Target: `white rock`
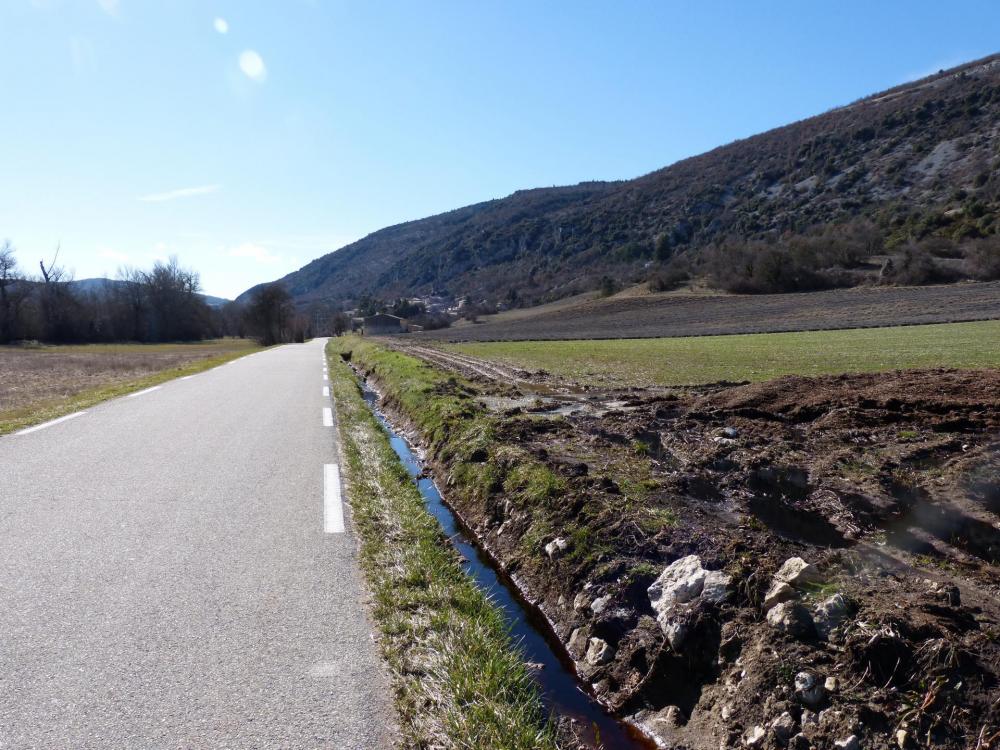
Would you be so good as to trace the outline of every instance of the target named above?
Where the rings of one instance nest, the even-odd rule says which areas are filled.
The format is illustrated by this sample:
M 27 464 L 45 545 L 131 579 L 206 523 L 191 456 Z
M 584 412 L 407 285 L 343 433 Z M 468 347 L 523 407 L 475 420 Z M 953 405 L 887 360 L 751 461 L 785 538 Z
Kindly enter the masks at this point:
M 794 719 L 790 713 L 785 712 L 771 722 L 771 729 L 775 737 L 781 744 L 785 744 L 795 732 L 796 724 Z
M 817 583 L 820 579 L 818 568 L 798 557 L 793 557 L 788 559 L 774 576 L 774 580 L 786 582 L 796 588 L 800 588 L 809 583 Z
M 576 660 L 583 658 L 587 648 L 587 636 L 585 628 L 577 628 L 573 630 L 567 643 L 567 650 L 572 658 Z
M 831 677 L 827 677 L 824 683 L 824 689 L 828 692 L 837 692 L 839 689 L 839 678 L 832 676 Z
M 573 608 L 578 611 L 586 608 L 590 600 L 587 594 L 583 592 L 579 592 L 575 597 L 573 603 Z
M 808 672 L 800 672 L 795 677 L 794 681 L 796 696 L 805 704 L 814 707 L 821 703 L 825 695 L 825 690 L 814 675 Z
M 596 637 L 590 639 L 586 655 L 586 661 L 593 666 L 597 666 L 606 663 L 611 660 L 613 653 L 611 646 L 604 640 Z
M 701 596 L 703 599 L 716 604 L 721 603 L 727 599 L 730 594 L 731 576 L 721 571 L 707 571 L 704 578 Z
M 557 557 L 569 547 L 569 542 L 565 538 L 557 537 L 557 538 L 545 545 L 545 551 L 549 558 Z
M 666 636 L 671 649 L 676 652 L 679 652 L 689 632 L 688 623 L 683 620 L 672 619 L 664 625 L 661 625 L 662 629 Z
M 731 592 L 731 576 L 721 571 L 708 571 L 703 568 L 699 556 L 690 555 L 676 561 L 665 568 L 657 579 L 647 590 L 651 604 L 657 615 L 657 621 L 665 634 L 671 622 L 687 609 L 684 606 L 701 597 L 710 602 L 719 603 L 725 600 Z
M 812 634 L 815 629 L 810 613 L 803 605 L 797 602 L 783 602 L 768 610 L 766 617 L 768 624 L 777 630 L 788 634 L 794 637 L 806 637 Z
M 860 750 L 860 740 L 856 735 L 852 735 L 846 738 L 834 741 L 834 747 L 840 750 Z
M 744 737 L 744 743 L 746 747 L 758 747 L 762 746 L 766 737 L 766 732 L 764 728 L 758 725 L 748 731 Z
M 764 598 L 764 609 L 770 609 L 780 603 L 796 598 L 796 591 L 788 582 L 774 580 Z
M 844 621 L 848 612 L 848 603 L 841 593 L 837 593 L 818 604 L 814 611 L 814 619 L 818 631 L 824 638 L 829 636 L 832 631 Z
M 818 726 L 819 720 L 818 715 L 814 712 L 808 709 L 803 709 L 801 716 L 801 722 L 803 729 L 810 726 Z
M 611 599 L 611 595 L 609 594 L 602 597 L 598 597 L 591 603 L 590 608 L 595 614 L 599 614 L 604 611 Z
M 659 613 L 675 605 L 690 602 L 702 593 L 706 572 L 702 567 L 700 559 L 697 555 L 690 555 L 677 560 L 666 567 L 654 583 L 649 587 L 647 592 L 654 609 Z

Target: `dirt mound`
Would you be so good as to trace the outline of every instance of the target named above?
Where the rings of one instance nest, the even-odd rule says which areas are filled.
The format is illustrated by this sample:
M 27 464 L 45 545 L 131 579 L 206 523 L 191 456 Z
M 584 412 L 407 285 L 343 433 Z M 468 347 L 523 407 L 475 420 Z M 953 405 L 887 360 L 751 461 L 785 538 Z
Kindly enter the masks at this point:
M 612 709 L 640 724 L 666 747 L 705 749 L 737 747 L 1000 749 L 1000 371 L 931 370 L 817 378 L 791 377 L 754 385 L 723 385 L 685 390 L 567 391 L 570 407 L 546 401 L 559 386 L 479 378 L 479 403 L 496 414 L 492 446 L 471 464 L 445 463 L 437 469 L 478 536 L 549 618 L 586 684 Z M 513 446 L 545 464 L 551 475 L 520 476 L 504 459 Z M 475 475 L 488 478 L 477 494 L 461 497 L 452 478 Z
M 709 395 L 696 403 L 700 409 L 719 409 L 734 413 L 756 411 L 792 418 L 829 413 L 835 409 L 850 408 L 882 409 L 886 411 L 940 413 L 975 410 L 987 418 L 996 418 L 1000 413 L 1000 370 L 926 370 L 878 374 L 861 374 L 819 378 L 788 376 L 765 382 L 738 387 Z

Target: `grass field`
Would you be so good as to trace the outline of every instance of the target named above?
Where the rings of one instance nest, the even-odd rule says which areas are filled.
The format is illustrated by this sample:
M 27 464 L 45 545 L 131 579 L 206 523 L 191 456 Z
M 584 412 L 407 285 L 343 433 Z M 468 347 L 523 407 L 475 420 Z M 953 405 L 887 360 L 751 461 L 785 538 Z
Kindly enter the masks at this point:
M 202 371 L 261 349 L 255 342 L 238 339 L 224 339 L 186 344 L 122 344 L 67 346 L 0 347 L 0 435 L 61 416 L 93 405 L 101 401 L 155 385 L 174 378 Z
M 678 338 L 474 343 L 448 345 L 444 348 L 492 361 L 531 370 L 543 370 L 575 381 L 613 386 L 688 385 L 725 381 L 761 381 L 788 374 L 815 375 L 939 367 L 968 368 L 1000 367 L 1000 321 L 828 331 Z

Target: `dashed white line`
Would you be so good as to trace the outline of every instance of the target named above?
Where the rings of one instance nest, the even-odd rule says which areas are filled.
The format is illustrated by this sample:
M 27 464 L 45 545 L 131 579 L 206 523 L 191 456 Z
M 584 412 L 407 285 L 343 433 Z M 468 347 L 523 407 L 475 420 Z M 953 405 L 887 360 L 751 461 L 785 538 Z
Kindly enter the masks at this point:
M 324 382 L 328 382 L 328 374 L 326 373 L 324 373 L 323 378 Z
M 163 386 L 156 386 L 149 388 L 133 393 L 127 395 L 126 398 L 133 398 L 147 394 L 161 389 Z
M 14 434 L 18 436 L 29 434 L 78 417 L 82 416 L 88 412 L 82 411 L 74 413 L 18 431 Z
M 345 532 L 343 508 L 341 493 L 339 467 L 335 464 L 325 464 L 324 469 L 324 517 L 323 524 L 325 533 L 341 533 Z
M 333 419 L 332 408 L 328 407 L 323 407 L 323 427 L 333 427 Z
M 328 386 L 324 386 L 322 390 L 323 396 L 323 397 L 328 398 L 329 398 L 330 394 L 330 390 Z

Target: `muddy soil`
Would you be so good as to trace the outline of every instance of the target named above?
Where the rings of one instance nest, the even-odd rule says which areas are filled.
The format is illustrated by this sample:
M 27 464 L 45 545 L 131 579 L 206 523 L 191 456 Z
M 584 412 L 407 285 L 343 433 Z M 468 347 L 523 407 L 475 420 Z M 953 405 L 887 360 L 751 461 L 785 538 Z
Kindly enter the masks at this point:
M 497 441 L 525 447 L 561 478 L 561 491 L 535 508 L 515 507 L 500 488 L 485 500 L 454 498 L 473 530 L 553 624 L 583 679 L 611 709 L 637 723 L 668 748 L 1000 748 L 1000 371 L 929 371 L 816 378 L 788 377 L 766 383 L 677 390 L 604 392 L 561 386 L 519 371 L 494 373 L 437 357 L 434 362 L 477 379 L 482 407 L 498 413 Z M 797 581 L 776 585 L 793 557 L 809 565 Z M 671 569 L 696 573 L 673 590 Z M 436 467 L 446 485 L 455 466 Z

